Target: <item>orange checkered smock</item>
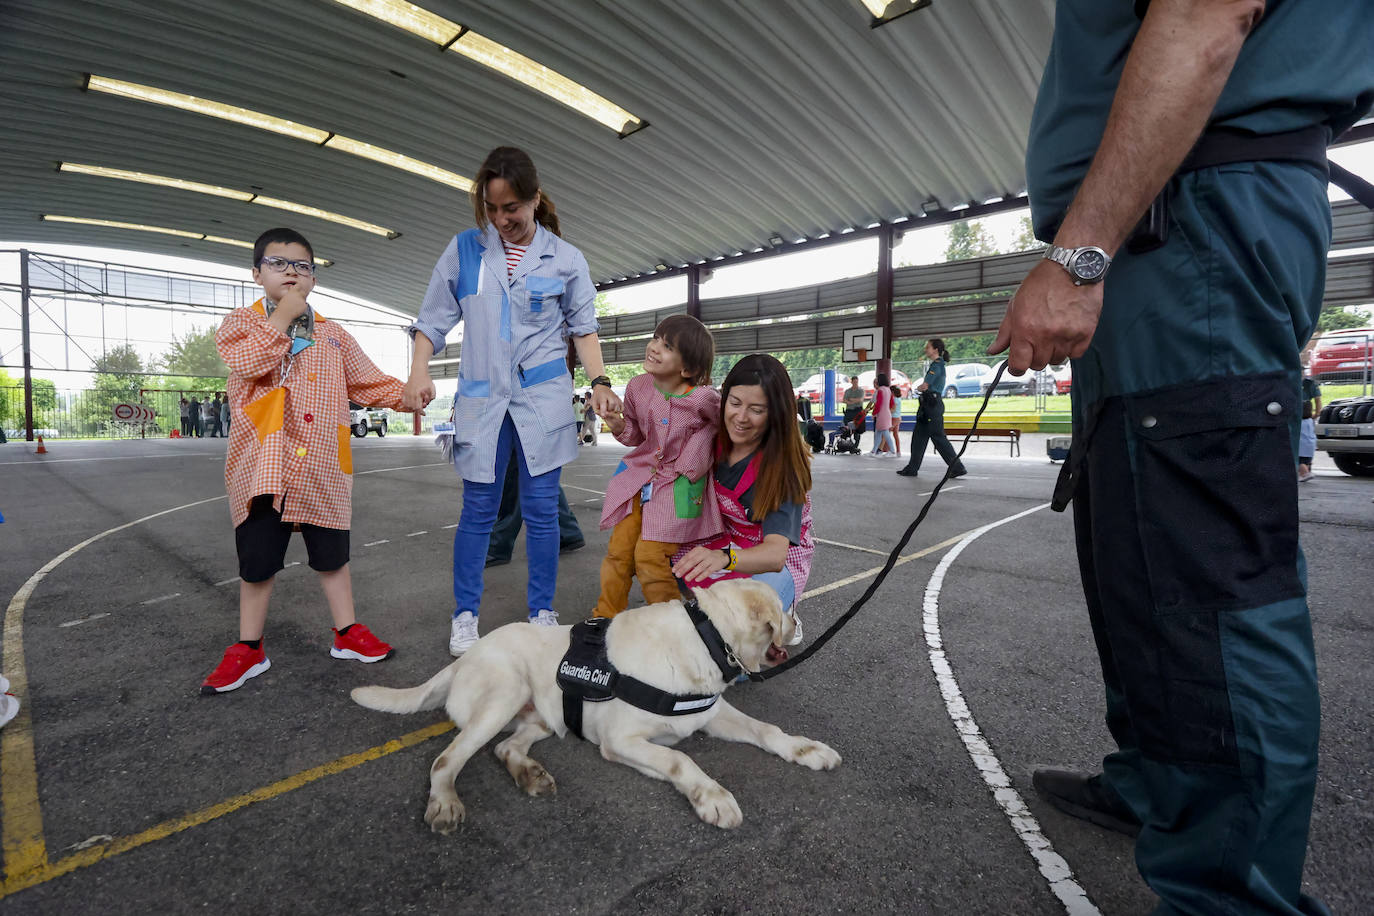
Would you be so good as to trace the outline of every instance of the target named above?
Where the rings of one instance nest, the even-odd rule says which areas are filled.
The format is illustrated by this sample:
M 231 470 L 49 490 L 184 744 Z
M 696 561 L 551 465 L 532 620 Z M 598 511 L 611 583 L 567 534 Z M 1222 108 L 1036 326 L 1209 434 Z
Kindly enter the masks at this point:
M 236 309 L 225 318 L 216 335 L 217 350 L 232 371 L 227 385 L 232 417 L 225 478 L 234 527 L 246 520 L 252 498 L 271 493 L 284 521 L 347 530 L 351 525 L 352 460 L 349 402 L 399 410 L 403 382 L 382 372 L 360 349 L 355 339 L 341 326 L 315 312 L 314 343 L 294 356 L 286 369 L 292 339 L 269 324 L 261 298 L 252 307 Z

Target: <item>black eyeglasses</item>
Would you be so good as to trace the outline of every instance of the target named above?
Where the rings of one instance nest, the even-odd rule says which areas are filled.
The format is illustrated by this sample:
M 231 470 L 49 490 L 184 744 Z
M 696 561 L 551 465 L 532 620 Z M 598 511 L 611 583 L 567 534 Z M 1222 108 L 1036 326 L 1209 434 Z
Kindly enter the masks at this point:
M 315 266 L 311 261 L 285 259 L 277 256 L 269 256 L 261 259 L 259 265 L 264 267 L 275 273 L 284 273 L 289 265 L 297 274 L 314 276 Z

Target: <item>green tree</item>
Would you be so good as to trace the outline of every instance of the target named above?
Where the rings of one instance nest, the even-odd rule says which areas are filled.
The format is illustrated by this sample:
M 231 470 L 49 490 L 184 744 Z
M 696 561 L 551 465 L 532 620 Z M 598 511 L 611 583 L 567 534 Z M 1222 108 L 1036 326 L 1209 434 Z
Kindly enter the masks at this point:
M 1336 304 L 1326 304 L 1321 310 L 1315 334 L 1366 326 L 1371 321 L 1369 317 L 1358 312 L 1347 312 L 1344 307 Z
M 1018 222 L 1018 229 L 1012 240 L 1012 251 L 1017 252 L 1045 248 L 1046 244 L 1035 237 L 1032 222 L 1029 216 L 1022 216 Z
M 94 387 L 80 402 L 76 410 L 78 420 L 102 430 L 112 419 L 113 406 L 119 403 L 137 403 L 141 389 L 147 387 L 146 368 L 137 350 L 126 344 L 109 349 L 94 360 L 93 369 L 95 373 Z
M 205 376 L 226 380 L 230 370 L 220 357 L 215 342 L 215 328 L 201 330 L 193 330 L 180 340 L 174 336 L 172 343 L 158 360 L 163 370 L 168 374 L 184 376 Z
M 993 239 L 981 221 L 975 220 L 963 220 L 951 224 L 948 231 L 945 258 L 950 261 L 981 257 L 1000 253 Z

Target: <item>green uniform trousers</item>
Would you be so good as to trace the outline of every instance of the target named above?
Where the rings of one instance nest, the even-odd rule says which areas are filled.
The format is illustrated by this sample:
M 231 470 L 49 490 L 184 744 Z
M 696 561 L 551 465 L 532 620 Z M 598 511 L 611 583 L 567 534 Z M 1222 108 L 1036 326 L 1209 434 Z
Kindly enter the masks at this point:
M 1326 913 L 1325 907 L 1300 892 L 1317 765 L 1319 696 L 1298 529 L 1295 459 L 1300 417 L 1298 352 L 1315 327 L 1322 300 L 1331 227 L 1325 179 L 1315 167 L 1263 161 L 1210 168 L 1174 177 L 1169 243 L 1145 255 L 1120 254 L 1106 281 L 1103 313 L 1091 347 L 1073 366 L 1074 448 L 1087 444 L 1074 499 L 1075 534 L 1084 589 L 1106 687 L 1107 724 L 1119 748 L 1103 761 L 1106 779 L 1143 821 L 1135 861 L 1166 914 Z

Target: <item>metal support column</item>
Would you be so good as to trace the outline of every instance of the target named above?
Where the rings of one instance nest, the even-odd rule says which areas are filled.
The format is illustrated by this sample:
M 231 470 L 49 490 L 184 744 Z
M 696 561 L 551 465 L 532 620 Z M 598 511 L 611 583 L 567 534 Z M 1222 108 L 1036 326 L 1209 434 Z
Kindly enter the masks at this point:
M 22 358 L 24 381 L 24 404 L 26 441 L 34 442 L 34 423 L 31 370 L 30 325 L 29 251 L 21 248 L 20 257 L 21 309 L 22 345 Z
M 700 302 L 700 284 L 701 266 L 693 264 L 688 267 L 687 272 L 687 315 L 700 320 L 701 309 Z
M 882 223 L 878 233 L 878 262 L 875 297 L 876 301 L 876 325 L 883 329 L 883 348 L 877 355 L 876 372 L 891 376 L 891 364 L 893 321 L 892 312 L 894 281 L 893 276 L 892 251 L 895 240 L 895 227 L 889 223 Z

